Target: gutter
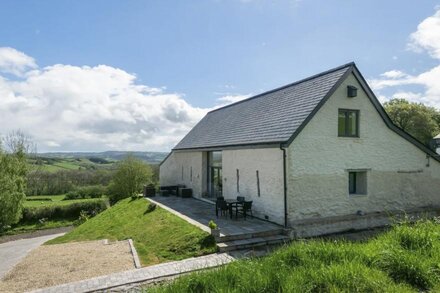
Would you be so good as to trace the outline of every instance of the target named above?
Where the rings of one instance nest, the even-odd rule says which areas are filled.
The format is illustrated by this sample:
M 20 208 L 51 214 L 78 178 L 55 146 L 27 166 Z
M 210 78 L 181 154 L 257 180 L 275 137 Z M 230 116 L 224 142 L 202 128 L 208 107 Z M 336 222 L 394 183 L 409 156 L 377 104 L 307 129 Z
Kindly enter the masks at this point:
M 288 218 L 287 199 L 287 186 L 286 167 L 286 150 L 280 143 L 280 149 L 283 153 L 283 180 L 284 204 L 284 227 L 287 228 L 288 224 Z

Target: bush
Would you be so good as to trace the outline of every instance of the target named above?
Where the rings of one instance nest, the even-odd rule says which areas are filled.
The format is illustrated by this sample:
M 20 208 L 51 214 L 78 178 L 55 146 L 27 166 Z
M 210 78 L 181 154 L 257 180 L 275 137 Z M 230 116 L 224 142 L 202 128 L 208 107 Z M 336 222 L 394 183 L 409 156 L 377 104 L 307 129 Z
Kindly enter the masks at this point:
M 90 216 L 86 211 L 81 211 L 79 217 L 74 223 L 75 226 L 78 226 L 84 223 L 89 220 Z
M 26 198 L 26 201 L 53 201 L 53 199 L 51 198 Z
M 60 219 L 75 219 L 79 217 L 82 211 L 84 211 L 91 215 L 94 215 L 105 210 L 108 206 L 107 200 L 101 199 L 97 199 L 97 200 L 81 202 L 74 203 L 67 205 L 55 205 L 36 207 L 28 207 L 24 208 L 22 222 L 34 222 L 40 219 L 45 218 L 49 220 Z
M 153 173 L 151 167 L 144 162 L 132 156 L 128 156 L 123 160 L 122 160 L 116 164 L 117 168 L 112 180 L 108 188 L 109 192 L 109 197 L 112 204 L 122 199 L 136 196 L 142 192 L 142 186 L 149 183 L 153 181 L 152 180 Z
M 147 208 L 146 213 L 149 213 L 155 210 L 157 206 L 155 203 L 149 203 L 148 207 Z
M 64 199 L 65 200 L 83 199 L 88 198 L 101 198 L 106 192 L 106 188 L 102 186 L 98 185 L 94 185 L 96 186 L 89 186 L 79 187 L 74 190 L 67 193 Z

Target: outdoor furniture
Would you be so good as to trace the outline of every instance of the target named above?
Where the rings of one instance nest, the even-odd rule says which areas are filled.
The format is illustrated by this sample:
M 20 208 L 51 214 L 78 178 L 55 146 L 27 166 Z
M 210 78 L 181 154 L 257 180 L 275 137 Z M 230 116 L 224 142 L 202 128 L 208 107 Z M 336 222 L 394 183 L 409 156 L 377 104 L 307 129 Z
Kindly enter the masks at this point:
M 216 215 L 218 218 L 218 211 L 220 211 L 221 215 L 226 215 L 226 212 L 229 211 L 230 208 L 227 202 L 223 199 L 217 199 L 216 204 Z
M 156 190 L 154 186 L 155 185 L 150 184 L 149 185 L 145 185 L 144 188 L 143 193 L 144 197 L 154 197 L 156 194 Z
M 161 191 L 164 190 L 168 191 L 168 194 L 177 195 L 177 190 L 178 186 L 177 185 L 173 185 L 171 186 L 160 186 L 160 189 Z
M 165 189 L 164 190 L 160 190 L 160 194 L 161 196 L 165 196 L 168 197 L 169 195 L 169 191 Z
M 243 201 L 241 205 L 237 205 L 236 210 L 236 219 L 237 217 L 239 212 L 243 213 L 244 218 L 246 219 L 246 216 L 249 211 L 253 219 L 252 206 L 253 201 Z
M 192 197 L 192 189 L 190 188 L 180 188 L 179 191 L 180 189 L 180 194 L 182 198 L 188 198 Z
M 182 189 L 186 188 L 186 186 L 184 185 L 177 185 L 176 194 L 178 196 L 182 196 Z
M 244 201 L 231 199 L 227 199 L 224 201 L 228 204 L 229 214 L 230 212 L 230 217 L 232 220 L 233 212 L 234 207 L 237 210 L 239 206 L 241 206 L 242 205 Z
M 237 201 L 240 202 L 244 202 L 245 201 L 245 197 L 243 196 L 237 196 Z

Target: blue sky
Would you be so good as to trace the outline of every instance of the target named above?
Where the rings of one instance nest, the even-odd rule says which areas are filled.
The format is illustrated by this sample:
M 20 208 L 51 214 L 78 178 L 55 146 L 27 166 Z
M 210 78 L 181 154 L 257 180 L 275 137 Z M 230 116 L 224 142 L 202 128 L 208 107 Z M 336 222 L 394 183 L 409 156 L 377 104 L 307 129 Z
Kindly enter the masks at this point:
M 25 65 L 19 72 L 3 69 L 4 84 L 13 83 L 12 92 L 16 100 L 21 97 L 37 111 L 56 111 L 63 116 L 53 115 L 52 120 L 63 119 L 66 128 L 53 129 L 44 123 L 45 132 L 37 133 L 40 150 L 79 150 L 136 149 L 169 150 L 207 110 L 218 105 L 265 91 L 354 60 L 364 75 L 371 83 L 382 100 L 387 100 L 397 93 L 407 94 L 408 98 L 440 107 L 440 98 L 433 98 L 428 81 L 420 81 L 420 75 L 437 68 L 439 64 L 438 48 L 424 39 L 437 36 L 439 27 L 428 23 L 427 32 L 417 39 L 411 36 L 422 22 L 430 17 L 436 17 L 438 1 L 356 1 L 275 1 L 253 0 L 155 1 L 3 1 L 0 13 L 0 47 L 10 48 L 31 58 L 34 63 Z M 80 83 L 71 84 L 79 79 L 71 77 L 81 70 L 111 76 L 121 74 L 124 85 L 130 87 L 130 104 L 142 104 L 148 111 L 155 100 L 165 104 L 157 111 L 164 115 L 176 115 L 171 121 L 180 125 L 161 128 L 166 123 L 150 124 L 152 118 L 121 113 L 93 113 L 81 113 L 83 121 L 72 123 L 71 105 L 80 103 L 101 104 L 109 109 L 114 109 L 111 99 L 114 92 L 126 91 L 112 85 L 107 98 L 94 96 L 95 91 L 91 89 L 78 98 Z M 31 126 L 42 122 L 23 118 L 15 124 L 10 119 L 21 119 L 10 114 L 9 126 L 0 127 L 0 132 L 7 132 L 16 125 L 35 134 Z M 69 80 L 70 90 L 65 94 L 53 91 L 54 84 L 62 84 Z M 136 84 L 147 88 L 146 98 L 136 99 Z M 162 110 L 172 102 L 180 105 L 181 112 L 171 113 Z M 55 64 L 70 72 L 52 72 Z M 61 105 L 68 97 L 77 102 Z M 0 106 L 13 103 L 0 98 Z M 92 122 L 88 121 L 90 116 L 103 118 Z M 62 133 L 73 138 L 56 139 Z M 108 83 L 120 84 L 120 80 L 109 79 Z M 39 107 L 31 105 L 36 99 L 40 99 Z M 92 82 L 94 77 L 89 76 L 83 79 Z M 77 129 L 74 134 L 69 132 L 69 127 Z M 112 143 L 119 134 L 119 143 Z M 124 98 L 120 97 L 116 101 L 123 103 Z M 58 108 L 50 108 L 54 104 L 60 104 Z M 144 105 L 141 99 L 151 101 Z M 101 137 L 93 141 L 92 136 Z M 126 108 L 127 113 L 134 111 Z

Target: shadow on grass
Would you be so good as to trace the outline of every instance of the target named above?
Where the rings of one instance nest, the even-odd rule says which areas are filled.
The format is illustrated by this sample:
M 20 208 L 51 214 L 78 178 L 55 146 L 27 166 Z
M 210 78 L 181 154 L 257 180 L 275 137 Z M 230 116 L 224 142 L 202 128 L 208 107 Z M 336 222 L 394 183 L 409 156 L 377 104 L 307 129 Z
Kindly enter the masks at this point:
M 203 238 L 199 241 L 199 244 L 202 249 L 206 248 L 210 248 L 215 246 L 216 245 L 215 238 L 211 235 L 209 235 Z

